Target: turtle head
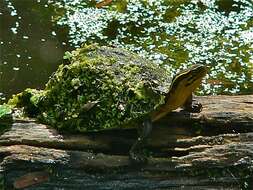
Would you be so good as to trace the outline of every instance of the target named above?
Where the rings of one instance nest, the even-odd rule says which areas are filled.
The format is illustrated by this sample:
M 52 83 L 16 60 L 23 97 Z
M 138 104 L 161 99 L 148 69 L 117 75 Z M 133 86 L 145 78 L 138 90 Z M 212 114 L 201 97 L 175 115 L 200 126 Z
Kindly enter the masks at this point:
M 196 64 L 191 67 L 184 70 L 175 75 L 172 81 L 170 89 L 170 93 L 174 94 L 174 93 L 180 96 L 179 98 L 185 94 L 185 96 L 189 96 L 200 84 L 202 80 L 202 78 L 206 75 L 207 71 L 207 67 L 203 65 L 199 64 Z M 181 95 L 178 94 L 183 94 Z
M 189 91 L 193 92 L 200 84 L 203 77 L 206 75 L 207 71 L 207 67 L 203 65 L 197 64 L 189 68 L 182 71 L 175 75 L 175 77 L 173 78 L 170 90 L 173 91 L 179 92 L 181 88 L 184 91 Z
M 203 78 L 206 75 L 207 71 L 207 67 L 203 65 L 197 64 L 191 67 L 184 70 L 175 75 L 172 81 L 171 85 L 170 90 L 166 98 L 166 102 L 171 106 L 171 109 L 175 109 L 184 105 L 185 102 L 191 95 L 196 89 L 200 85 Z
M 208 70 L 206 66 L 198 64 L 195 65 L 189 68 L 178 73 L 173 79 L 171 84 L 170 89 L 165 99 L 165 104 L 163 105 L 157 110 L 153 113 L 152 117 L 152 121 L 155 121 L 161 118 L 171 111 L 183 106 L 188 98 L 191 97 L 192 94 L 200 84 L 202 80 L 202 78 L 206 75 L 207 71 Z

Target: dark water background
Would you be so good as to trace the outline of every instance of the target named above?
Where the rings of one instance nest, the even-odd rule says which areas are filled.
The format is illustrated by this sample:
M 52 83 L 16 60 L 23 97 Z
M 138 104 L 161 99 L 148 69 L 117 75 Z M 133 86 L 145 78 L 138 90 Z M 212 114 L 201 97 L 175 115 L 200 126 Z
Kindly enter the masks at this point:
M 4 100 L 12 94 L 17 93 L 29 87 L 34 88 L 42 88 L 50 75 L 57 69 L 58 65 L 62 62 L 62 58 L 65 51 L 69 49 L 66 30 L 61 27 L 56 26 L 52 20 L 52 16 L 55 14 L 54 9 L 47 1 L 27 0 L 0 0 L 0 96 L 1 100 Z
M 190 0 L 150 0 L 146 1 L 130 0 L 114 1 L 108 5 L 98 9 L 95 6 L 98 1 L 92 0 L 83 1 L 79 0 L 74 1 L 66 0 L 53 1 L 45 0 L 0 0 L 0 98 L 3 102 L 13 94 L 21 91 L 28 87 L 35 88 L 42 88 L 50 76 L 61 62 L 65 51 L 78 47 L 83 43 L 99 43 L 103 45 L 112 45 L 125 48 L 136 52 L 145 57 L 166 68 L 172 75 L 191 64 L 203 63 L 211 67 L 210 72 L 204 81 L 199 94 L 253 94 L 253 4 L 251 0 L 204 0 L 200 1 Z

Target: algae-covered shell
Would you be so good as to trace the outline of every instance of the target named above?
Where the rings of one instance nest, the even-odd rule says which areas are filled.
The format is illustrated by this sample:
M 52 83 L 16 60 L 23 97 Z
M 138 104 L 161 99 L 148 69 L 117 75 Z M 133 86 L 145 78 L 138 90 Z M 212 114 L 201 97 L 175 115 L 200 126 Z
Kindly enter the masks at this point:
M 68 130 L 87 131 L 91 131 L 111 128 L 126 127 L 131 127 L 133 122 L 142 119 L 159 107 L 164 102 L 165 94 L 169 91 L 170 83 L 170 79 L 166 70 L 153 63 L 148 60 L 126 50 L 109 47 L 100 47 L 96 45 L 91 45 L 79 48 L 68 55 L 70 63 L 66 65 L 61 65 L 48 82 L 45 89 L 46 93 L 41 104 L 42 112 L 40 116 L 42 120 L 59 128 L 63 128 Z

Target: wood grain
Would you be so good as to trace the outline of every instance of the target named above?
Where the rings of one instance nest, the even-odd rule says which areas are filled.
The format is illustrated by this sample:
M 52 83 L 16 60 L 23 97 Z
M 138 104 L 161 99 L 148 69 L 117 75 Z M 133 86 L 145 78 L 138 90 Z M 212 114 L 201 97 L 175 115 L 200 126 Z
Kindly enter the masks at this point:
M 2 186 L 6 189 L 14 189 L 18 187 L 25 189 L 78 189 L 204 189 L 252 189 L 253 175 L 253 95 L 244 96 L 219 96 L 197 97 L 195 98 L 203 104 L 203 111 L 199 113 L 189 113 L 181 110 L 177 110 L 155 124 L 152 135 L 149 140 L 146 149 L 150 155 L 148 164 L 143 166 L 135 166 L 130 164 L 128 160 L 128 150 L 137 137 L 137 131 L 133 129 L 129 130 L 121 130 L 105 131 L 101 133 L 77 134 L 61 134 L 48 126 L 31 121 L 16 121 L 0 135 L 0 181 L 3 181 Z

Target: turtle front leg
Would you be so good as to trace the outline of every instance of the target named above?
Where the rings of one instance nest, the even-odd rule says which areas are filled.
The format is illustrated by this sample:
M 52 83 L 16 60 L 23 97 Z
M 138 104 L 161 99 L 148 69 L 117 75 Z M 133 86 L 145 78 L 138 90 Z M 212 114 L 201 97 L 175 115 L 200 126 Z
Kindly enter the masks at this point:
M 193 98 L 193 94 L 191 94 L 189 98 L 188 96 L 188 98 L 183 106 L 184 110 L 194 113 L 198 113 L 202 111 L 202 104 L 197 101 L 194 99 Z
M 147 158 L 144 153 L 143 150 L 147 142 L 147 139 L 152 130 L 152 123 L 150 118 L 144 121 L 141 128 L 140 135 L 136 141 L 132 146 L 129 153 L 129 157 L 132 164 L 143 164 L 147 163 Z

